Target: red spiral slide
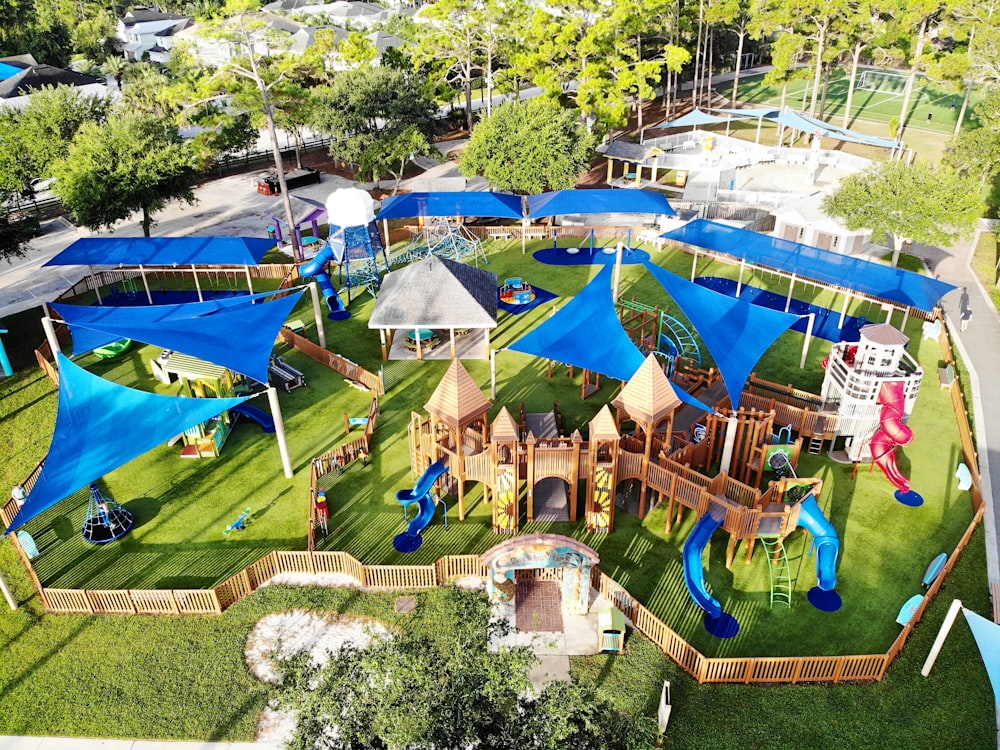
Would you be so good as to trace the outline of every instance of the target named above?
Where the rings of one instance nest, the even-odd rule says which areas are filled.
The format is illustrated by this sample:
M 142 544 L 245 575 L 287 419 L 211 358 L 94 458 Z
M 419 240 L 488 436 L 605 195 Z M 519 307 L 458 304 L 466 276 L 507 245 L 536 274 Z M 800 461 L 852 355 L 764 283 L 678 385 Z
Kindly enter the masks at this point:
M 922 496 L 910 489 L 910 480 L 900 471 L 896 461 L 895 450 L 897 446 L 905 446 L 913 440 L 913 431 L 903 423 L 905 396 L 903 381 L 888 381 L 882 384 L 877 401 L 882 407 L 880 418 L 880 429 L 871 437 L 870 446 L 874 464 L 878 466 L 897 489 L 894 495 L 900 503 L 910 506 L 920 506 L 923 502 Z

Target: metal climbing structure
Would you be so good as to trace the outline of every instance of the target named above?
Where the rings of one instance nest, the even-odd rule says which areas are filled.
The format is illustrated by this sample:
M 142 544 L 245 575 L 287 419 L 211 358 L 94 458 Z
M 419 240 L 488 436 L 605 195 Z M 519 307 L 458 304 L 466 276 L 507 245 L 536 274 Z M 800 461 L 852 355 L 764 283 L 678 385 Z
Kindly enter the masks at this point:
M 352 298 L 352 290 L 366 290 L 374 297 L 378 292 L 380 285 L 380 275 L 379 258 L 380 254 L 384 264 L 384 271 L 389 272 L 389 263 L 384 243 L 374 221 L 366 225 L 346 227 L 337 231 L 330 239 L 330 246 L 338 266 L 338 280 L 346 291 L 348 305 Z
M 478 267 L 479 260 L 488 265 L 488 260 L 482 246 L 482 242 L 460 223 L 455 222 L 443 217 L 429 217 L 404 249 L 393 259 L 403 263 L 413 262 L 429 255 L 435 255 L 462 263 L 471 258 Z

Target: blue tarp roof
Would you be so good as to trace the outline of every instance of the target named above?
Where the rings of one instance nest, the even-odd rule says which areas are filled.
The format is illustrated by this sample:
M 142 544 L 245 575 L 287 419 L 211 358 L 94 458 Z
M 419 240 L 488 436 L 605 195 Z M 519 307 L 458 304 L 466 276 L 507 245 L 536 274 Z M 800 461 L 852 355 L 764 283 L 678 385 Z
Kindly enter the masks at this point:
M 744 384 L 760 358 L 781 334 L 798 321 L 798 316 L 760 306 L 719 293 L 686 280 L 648 261 L 644 264 L 690 320 L 710 351 L 721 372 L 733 410 L 738 408 Z
M 842 128 L 791 110 L 787 108 L 783 111 L 775 109 L 713 109 L 711 114 L 697 109 L 673 121 L 655 126 L 651 129 L 667 128 L 713 124 L 727 121 L 726 117 L 719 116 L 713 113 L 721 113 L 739 118 L 759 118 L 774 121 L 800 131 L 811 133 L 820 132 L 821 135 L 841 140 L 892 149 L 897 147 L 898 143 L 890 139 L 872 136 Z
M 510 346 L 510 350 L 550 359 L 580 367 L 623 381 L 628 381 L 644 362 L 644 357 L 622 327 L 617 315 L 611 293 L 611 277 L 614 269 L 610 265 L 602 268 L 596 277 L 554 316 L 548 319 Z M 712 411 L 696 398 L 671 383 L 680 399 L 701 409 Z
M 5 80 L 22 73 L 24 69 L 0 62 L 0 80 Z
M 12 531 L 88 484 L 195 425 L 199 424 L 240 403 L 248 398 L 189 398 L 161 395 L 135 390 L 103 379 L 81 368 L 59 353 L 58 362 L 60 382 L 55 430 L 44 466 L 24 505 L 7 530 Z
M 705 220 L 699 219 L 661 236 L 667 239 L 727 254 L 754 264 L 786 271 L 807 279 L 844 288 L 929 312 L 945 294 L 956 288 L 952 285 L 924 275 L 778 238 Z
M 459 217 L 522 218 L 522 196 L 504 193 L 482 192 L 415 192 L 392 196 L 384 202 L 376 219 L 424 217 Z
M 544 193 L 527 197 L 529 218 L 540 218 L 561 215 L 607 213 L 636 213 L 659 214 L 674 216 L 676 213 L 663 193 L 633 189 L 596 189 L 592 190 L 565 190 Z
M 267 252 L 275 247 L 275 240 L 246 237 L 208 237 L 186 236 L 182 237 L 131 237 L 127 238 L 95 237 L 79 239 L 46 263 L 45 266 L 73 265 L 119 266 L 226 265 L 256 266 Z
M 264 384 L 268 379 L 268 363 L 277 334 L 301 296 L 301 290 L 280 299 L 251 305 L 251 296 L 232 298 L 241 302 L 228 305 L 220 300 L 187 304 L 129 307 L 82 306 L 53 303 L 54 307 L 72 329 L 75 353 L 81 353 L 122 338 L 128 338 L 180 352 L 244 374 Z
M 690 112 L 672 121 L 654 126 L 650 129 L 656 129 L 682 127 L 690 126 L 695 127 L 699 125 L 710 124 L 725 122 L 727 118 L 713 115 L 696 108 Z

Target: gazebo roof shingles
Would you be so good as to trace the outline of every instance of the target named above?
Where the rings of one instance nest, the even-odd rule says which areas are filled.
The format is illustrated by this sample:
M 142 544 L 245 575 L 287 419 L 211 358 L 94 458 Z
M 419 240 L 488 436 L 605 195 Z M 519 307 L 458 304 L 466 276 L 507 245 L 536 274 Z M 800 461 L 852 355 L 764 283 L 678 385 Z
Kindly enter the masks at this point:
M 497 324 L 497 277 L 495 273 L 436 256 L 430 256 L 384 276 L 368 328 L 412 329 L 417 328 L 441 329 L 458 328 L 494 328 Z

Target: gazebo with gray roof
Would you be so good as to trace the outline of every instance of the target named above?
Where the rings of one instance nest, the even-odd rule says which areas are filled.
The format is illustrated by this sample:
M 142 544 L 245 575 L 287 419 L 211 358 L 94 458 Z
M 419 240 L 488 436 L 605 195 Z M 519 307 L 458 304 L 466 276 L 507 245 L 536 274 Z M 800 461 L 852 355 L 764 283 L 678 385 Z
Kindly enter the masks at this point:
M 432 339 L 438 341 L 446 332 L 450 343 L 449 355 L 451 359 L 459 358 L 459 348 L 463 358 L 484 359 L 489 358 L 490 332 L 497 324 L 497 277 L 494 273 L 436 256 L 431 256 L 385 275 L 369 322 L 369 329 L 379 329 L 383 359 L 425 358 L 425 353 L 436 359 L 444 358 L 444 346 L 440 353 L 420 343 L 429 339 L 420 332 L 434 331 Z M 483 347 L 456 345 L 456 335 L 467 341 L 479 329 L 483 334 Z M 392 337 L 395 330 L 404 331 L 409 337 L 409 342 L 397 341 L 394 347 Z

